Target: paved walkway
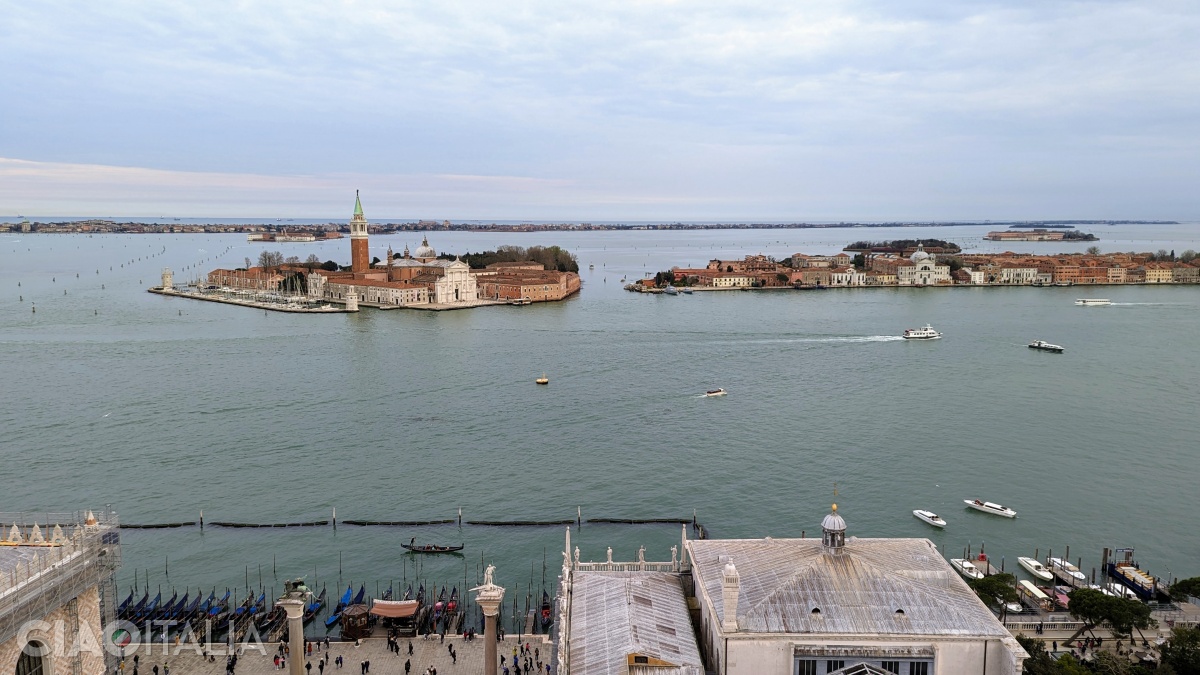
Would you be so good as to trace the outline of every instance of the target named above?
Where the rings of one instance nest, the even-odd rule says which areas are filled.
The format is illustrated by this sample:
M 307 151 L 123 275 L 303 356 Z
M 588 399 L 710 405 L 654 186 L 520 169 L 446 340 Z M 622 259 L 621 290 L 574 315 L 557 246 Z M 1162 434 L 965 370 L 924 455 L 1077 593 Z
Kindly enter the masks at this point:
M 329 660 L 341 655 L 344 661 L 342 670 L 327 664 L 323 674 L 318 668 L 318 661 L 326 655 L 326 651 L 317 652 L 315 642 L 312 656 L 305 661 L 312 663 L 311 675 L 353 675 L 363 661 L 370 660 L 370 675 L 403 675 L 405 660 L 411 661 L 411 675 L 423 675 L 429 666 L 435 667 L 439 675 L 477 675 L 484 672 L 484 645 L 482 635 L 469 642 L 460 637 L 447 636 L 444 643 L 435 638 L 426 640 L 419 637 L 412 640 L 413 657 L 406 656 L 408 639 L 400 638 L 401 655 L 388 653 L 386 637 L 364 639 L 358 648 L 353 643 L 330 641 Z M 159 665 L 161 675 L 163 666 L 168 664 L 171 675 L 225 675 L 225 654 L 218 653 L 214 662 L 205 661 L 191 646 L 169 646 L 164 657 L 162 644 L 154 645 L 152 655 L 146 655 L 145 645 L 135 650 L 133 646 L 126 648 L 126 667 L 124 675 L 131 675 L 133 654 L 139 654 L 139 675 L 152 675 L 153 665 Z M 236 675 L 286 675 L 286 671 L 274 669 L 273 659 L 278 643 L 264 645 L 265 653 L 252 646 L 238 657 Z M 539 649 L 543 660 L 543 673 L 551 647 L 544 635 L 524 636 L 523 641 Z M 498 648 L 498 653 L 506 656 L 511 666 L 512 650 L 520 645 L 515 637 L 508 636 Z M 449 655 L 447 645 L 453 645 L 457 656 L 457 664 Z

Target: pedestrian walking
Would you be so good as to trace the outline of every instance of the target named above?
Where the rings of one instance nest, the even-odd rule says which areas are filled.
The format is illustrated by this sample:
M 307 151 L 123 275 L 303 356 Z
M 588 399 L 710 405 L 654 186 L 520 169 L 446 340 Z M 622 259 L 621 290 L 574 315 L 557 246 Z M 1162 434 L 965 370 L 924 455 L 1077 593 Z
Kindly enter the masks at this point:
M 407 659 L 406 660 L 404 666 L 405 675 L 409 675 L 411 667 L 411 661 Z
M 320 675 L 324 675 L 323 674 L 325 663 L 323 659 L 318 662 L 318 670 Z
M 409 640 L 408 643 L 408 656 L 412 656 L 414 652 L 413 645 L 411 640 Z
M 307 661 L 305 667 L 306 673 L 311 673 L 312 666 L 311 661 Z

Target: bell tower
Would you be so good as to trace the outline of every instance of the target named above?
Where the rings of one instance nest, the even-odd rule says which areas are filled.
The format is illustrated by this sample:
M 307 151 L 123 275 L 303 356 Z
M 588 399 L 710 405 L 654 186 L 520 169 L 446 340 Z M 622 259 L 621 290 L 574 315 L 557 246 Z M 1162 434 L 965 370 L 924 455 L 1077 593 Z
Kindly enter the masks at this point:
M 370 266 L 367 226 L 367 222 L 364 216 L 357 189 L 356 191 L 356 202 L 353 215 L 350 224 L 350 231 L 352 262 L 351 268 L 354 273 L 367 272 Z

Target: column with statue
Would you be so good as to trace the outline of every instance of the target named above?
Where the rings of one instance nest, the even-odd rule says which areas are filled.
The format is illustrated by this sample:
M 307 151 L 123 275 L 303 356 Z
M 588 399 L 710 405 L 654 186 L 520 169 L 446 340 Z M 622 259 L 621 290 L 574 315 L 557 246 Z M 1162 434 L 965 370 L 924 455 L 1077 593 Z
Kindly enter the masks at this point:
M 485 571 L 483 584 L 470 590 L 479 592 L 475 600 L 483 612 L 485 620 L 484 635 L 485 650 L 484 661 L 484 675 L 496 675 L 498 670 L 498 652 L 497 647 L 498 625 L 498 614 L 504 595 L 505 589 L 495 584 L 493 578 L 495 566 L 489 564 Z
M 285 609 L 288 627 L 288 667 L 289 675 L 305 675 L 304 666 L 305 662 L 303 618 L 305 608 L 311 594 L 301 580 L 289 581 L 284 584 L 285 594 L 276 601 L 277 605 Z

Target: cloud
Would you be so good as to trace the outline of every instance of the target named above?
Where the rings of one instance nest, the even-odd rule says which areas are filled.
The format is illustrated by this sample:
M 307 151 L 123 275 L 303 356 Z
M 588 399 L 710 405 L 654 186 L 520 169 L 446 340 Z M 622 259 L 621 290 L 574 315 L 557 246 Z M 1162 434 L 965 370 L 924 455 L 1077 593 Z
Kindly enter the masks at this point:
M 1200 79 L 1200 7 L 1184 2 L 867 1 L 780 2 L 492 2 L 430 3 L 383 1 L 154 4 L 118 0 L 99 4 L 7 3 L 0 33 L 0 85 L 13 96 L 0 129 L 0 155 L 52 163 L 138 166 L 190 173 L 259 175 L 512 176 L 565 181 L 529 189 L 556 203 L 566 195 L 596 196 L 600 203 L 710 204 L 717 195 L 724 211 L 752 212 L 771 202 L 776 216 L 828 209 L 848 216 L 868 197 L 934 217 L 950 185 L 978 198 L 980 210 L 1022 195 L 1029 162 L 1094 183 L 1094 195 L 1108 201 L 1118 191 L 1124 213 L 1190 204 L 1176 175 L 1196 173 Z M 818 195 L 845 194 L 842 203 L 794 198 L 796 181 L 811 185 Z M 1048 208 L 1089 207 L 1096 202 L 1077 196 Z M 1155 200 L 1134 195 L 1149 183 Z M 1124 172 L 1098 171 L 1105 164 L 1128 167 Z

